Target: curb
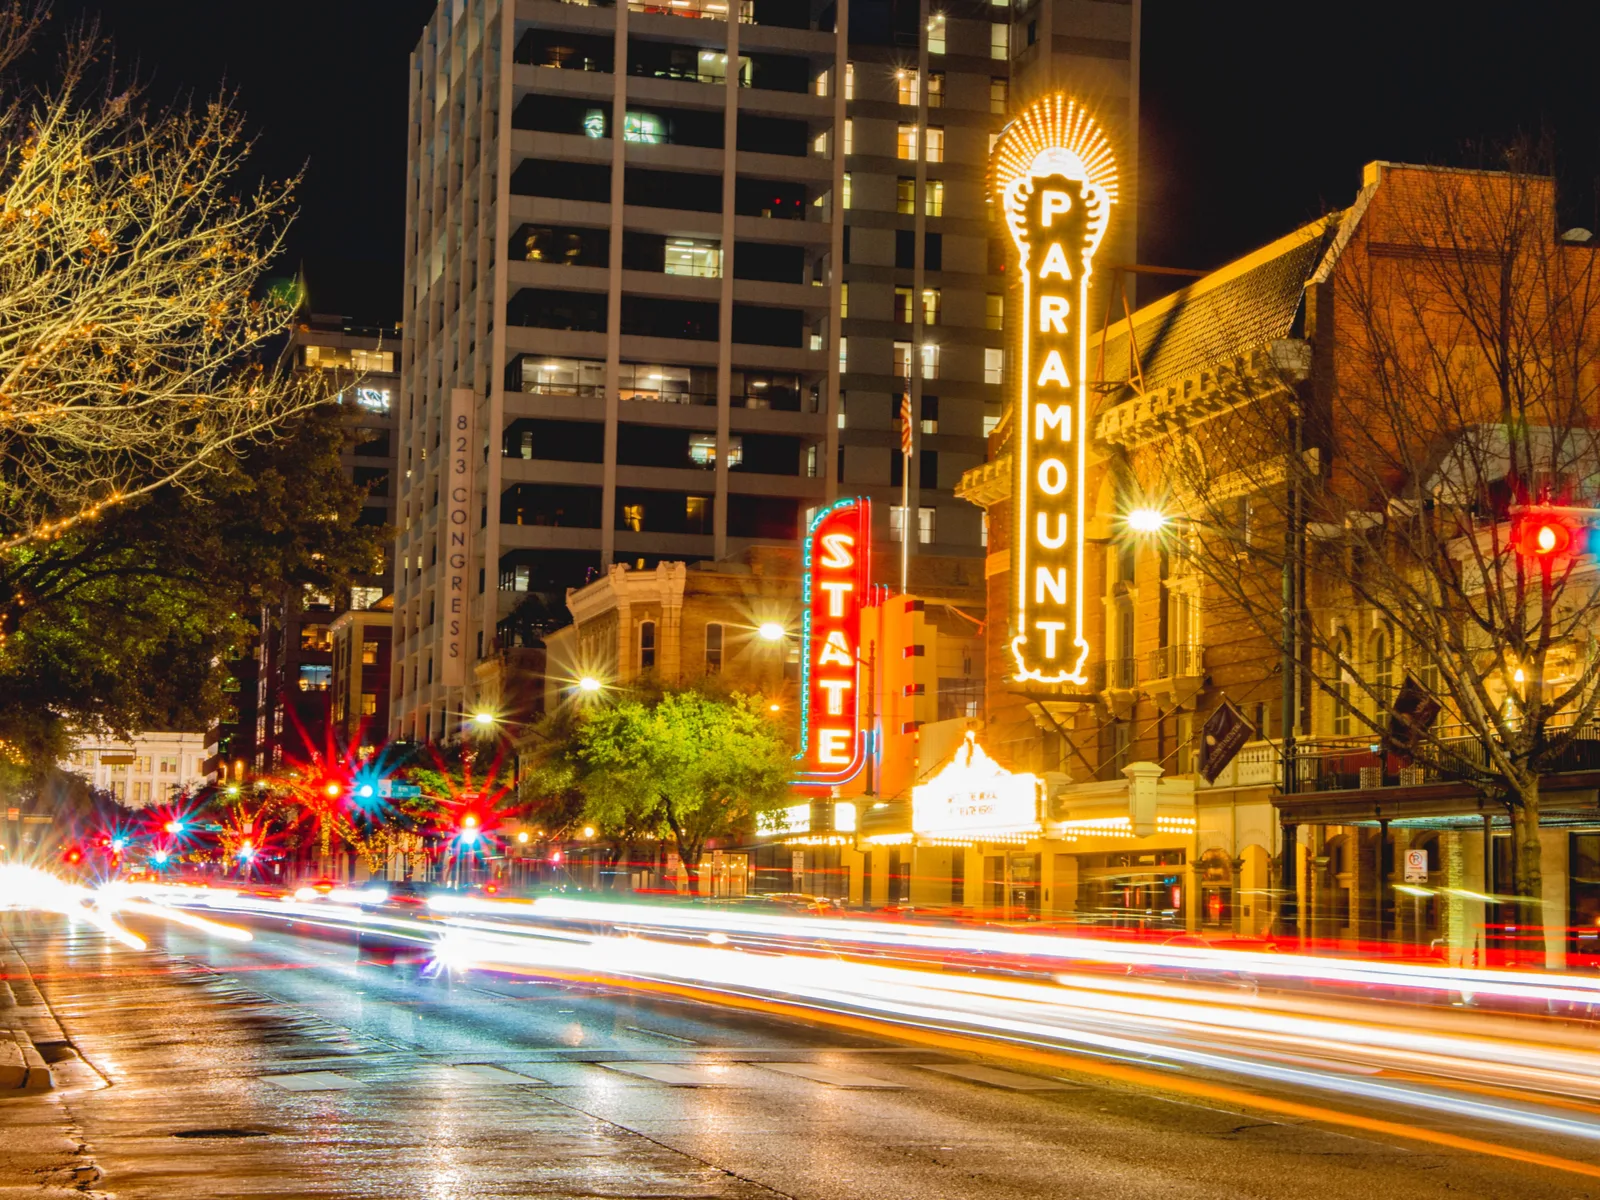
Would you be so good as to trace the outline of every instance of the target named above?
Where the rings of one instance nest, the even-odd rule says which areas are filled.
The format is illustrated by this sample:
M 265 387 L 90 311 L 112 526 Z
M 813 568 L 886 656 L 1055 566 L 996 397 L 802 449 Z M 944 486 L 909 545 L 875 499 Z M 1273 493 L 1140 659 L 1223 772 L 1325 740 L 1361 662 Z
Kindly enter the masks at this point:
M 53 1089 L 54 1077 L 51 1069 L 37 1050 L 29 1033 L 22 1029 L 0 1029 L 0 1097 L 22 1093 L 31 1093 Z
M 0 932 L 0 1012 L 0 1098 L 52 1090 L 55 1086 L 54 1073 L 35 1045 L 36 1037 L 52 1044 L 66 1044 L 65 1037 L 34 983 L 26 963 L 4 932 Z

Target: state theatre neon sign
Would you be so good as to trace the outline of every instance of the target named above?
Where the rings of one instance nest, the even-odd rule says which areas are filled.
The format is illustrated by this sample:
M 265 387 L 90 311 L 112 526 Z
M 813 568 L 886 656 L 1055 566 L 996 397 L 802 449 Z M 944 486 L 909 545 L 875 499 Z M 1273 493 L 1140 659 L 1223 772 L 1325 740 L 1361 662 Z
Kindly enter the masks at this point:
M 870 599 L 870 508 L 867 498 L 847 498 L 821 509 L 810 523 L 805 542 L 802 653 L 802 722 L 797 785 L 826 787 L 847 783 L 860 772 L 868 752 L 868 732 L 864 729 L 860 642 L 862 611 Z
M 1013 428 L 1013 621 L 1011 646 L 1018 682 L 1087 684 L 1085 668 L 1091 650 L 1085 637 L 1084 561 L 1088 300 L 1093 257 L 1103 238 L 1117 188 L 1114 159 L 1102 129 L 1074 100 L 1057 93 L 1034 102 L 1006 127 L 995 150 L 994 182 L 1008 230 L 1017 248 L 1022 295 L 1022 321 Z

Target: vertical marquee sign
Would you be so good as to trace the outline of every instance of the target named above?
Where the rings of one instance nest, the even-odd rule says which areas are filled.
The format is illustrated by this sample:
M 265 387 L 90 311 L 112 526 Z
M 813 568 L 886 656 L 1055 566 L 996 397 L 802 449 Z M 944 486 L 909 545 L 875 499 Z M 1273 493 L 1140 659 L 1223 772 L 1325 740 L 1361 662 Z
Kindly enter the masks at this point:
M 448 442 L 443 489 L 445 493 L 444 520 L 440 535 L 444 543 L 441 556 L 445 568 L 441 577 L 443 594 L 440 605 L 444 629 L 439 680 L 446 687 L 463 687 L 467 681 L 467 670 L 472 520 L 474 416 L 475 396 L 471 389 L 456 388 L 451 391 L 448 411 Z
M 860 772 L 868 752 L 862 679 L 861 616 L 871 594 L 870 565 L 871 516 L 869 502 L 864 496 L 842 499 L 820 510 L 810 522 L 804 549 L 802 660 L 802 719 L 796 785 L 824 787 L 846 783 Z
M 1022 300 L 1020 346 L 1013 424 L 1013 622 L 1011 646 L 1018 682 L 1085 684 L 1089 646 L 1085 638 L 1084 575 L 1085 475 L 1087 423 L 1088 297 L 1093 256 L 1103 238 L 1116 191 L 1115 167 L 1108 141 L 1096 122 L 1072 99 L 1057 93 L 1034 102 L 1006 127 L 998 143 L 993 168 L 997 196 L 1018 255 Z

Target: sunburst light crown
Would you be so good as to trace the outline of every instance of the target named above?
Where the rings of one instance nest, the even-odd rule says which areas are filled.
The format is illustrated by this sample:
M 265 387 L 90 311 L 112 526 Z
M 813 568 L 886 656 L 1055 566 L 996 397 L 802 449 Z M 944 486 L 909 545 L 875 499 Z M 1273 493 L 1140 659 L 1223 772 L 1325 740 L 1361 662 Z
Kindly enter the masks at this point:
M 1008 123 L 999 138 L 991 163 L 991 185 L 1002 204 L 1009 185 L 1020 176 L 1061 173 L 1084 181 L 1100 190 L 1108 204 L 1117 202 L 1117 170 L 1109 139 L 1090 112 L 1065 93 L 1052 93 L 1033 102 Z

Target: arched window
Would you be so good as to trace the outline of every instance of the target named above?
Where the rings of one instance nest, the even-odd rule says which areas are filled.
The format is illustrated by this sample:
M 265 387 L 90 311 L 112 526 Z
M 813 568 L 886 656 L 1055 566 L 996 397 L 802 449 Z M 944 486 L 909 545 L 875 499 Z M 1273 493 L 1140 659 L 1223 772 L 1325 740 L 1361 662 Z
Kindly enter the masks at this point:
M 639 669 L 641 673 L 652 671 L 656 665 L 656 623 L 652 620 L 645 620 L 639 624 Z
M 1371 644 L 1372 681 L 1376 707 L 1379 713 L 1384 711 L 1393 703 L 1395 664 L 1392 639 L 1386 629 L 1381 629 L 1374 633 Z
M 1332 734 L 1339 737 L 1350 736 L 1352 732 L 1351 704 L 1353 681 L 1350 665 L 1351 642 L 1347 632 L 1341 630 L 1334 641 L 1334 669 L 1335 673 L 1332 724 Z

